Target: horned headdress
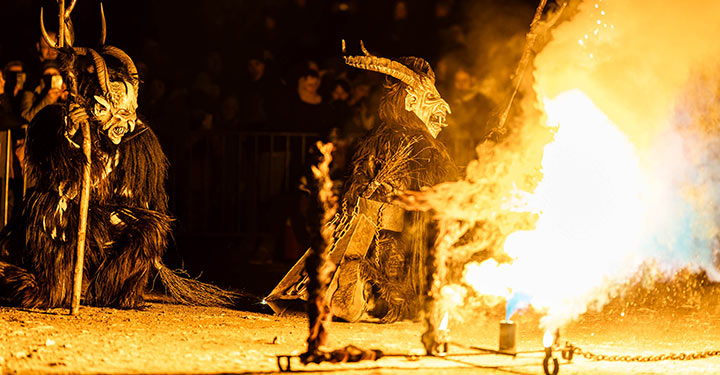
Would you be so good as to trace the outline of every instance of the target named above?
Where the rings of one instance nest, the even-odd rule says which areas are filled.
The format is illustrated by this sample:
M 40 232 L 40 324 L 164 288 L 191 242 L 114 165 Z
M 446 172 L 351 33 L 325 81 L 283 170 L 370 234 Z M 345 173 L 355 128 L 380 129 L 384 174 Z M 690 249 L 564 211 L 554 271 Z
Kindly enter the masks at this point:
M 364 56 L 343 56 L 347 65 L 361 69 L 373 71 L 385 74 L 395 78 L 412 87 L 416 87 L 420 86 L 423 79 L 429 79 L 434 85 L 435 79 L 435 75 L 429 63 L 423 59 L 416 57 L 407 57 L 401 58 L 405 63 L 382 57 L 375 56 L 369 53 L 362 41 L 359 42 Z M 343 39 L 342 44 L 342 49 L 343 55 L 345 55 L 346 49 L 345 41 Z M 413 68 L 419 70 L 422 74 L 416 72 Z M 414 66 L 412 69 L 408 65 Z
M 105 45 L 106 27 L 104 9 L 100 6 L 102 30 L 100 54 L 92 48 L 74 47 L 74 32 L 70 15 L 76 4 L 77 0 L 72 0 L 69 6 L 65 8 L 65 0 L 57 0 L 59 8 L 59 26 L 57 42 L 53 41 L 48 34 L 44 24 L 44 17 L 42 7 L 40 13 L 40 20 L 41 32 L 46 43 L 50 46 L 59 50 L 65 61 L 63 69 L 68 79 L 68 88 L 71 94 L 67 110 L 74 111 L 73 107 L 87 99 L 79 96 L 77 76 L 80 72 L 76 67 L 75 61 L 77 56 L 90 56 L 99 85 L 105 102 L 128 102 L 126 92 L 131 84 L 135 90 L 129 103 L 136 107 L 137 94 L 139 85 L 136 67 L 128 55 L 118 48 Z M 83 268 L 88 214 L 90 197 L 92 148 L 91 132 L 88 120 L 80 120 L 79 126 L 82 131 L 82 148 L 85 159 L 83 167 L 82 186 L 79 209 L 78 233 L 72 289 L 71 314 L 76 315 L 79 309 L 82 290 Z M 101 53 L 116 58 L 124 67 L 130 77 L 129 82 L 111 82 L 109 69 Z M 117 125 L 108 127 L 115 132 L 119 129 L 123 131 L 117 136 L 119 140 L 127 129 Z M 73 129 L 66 129 L 65 135 L 69 141 L 78 128 Z M 134 122 L 129 126 L 131 132 Z M 68 119 L 67 114 L 65 118 L 67 124 Z M 99 96 L 95 95 L 97 101 Z
M 83 56 L 89 55 L 92 59 L 95 70 L 103 95 L 107 97 L 111 95 L 111 86 L 109 73 L 106 62 L 102 55 L 112 56 L 121 62 L 130 76 L 136 94 L 139 88 L 139 80 L 137 68 L 130 57 L 122 50 L 113 46 L 105 45 L 106 33 L 106 22 L 102 2 L 100 7 L 102 31 L 100 45 L 102 46 L 99 52 L 91 48 L 79 47 L 74 47 L 74 31 L 70 18 L 70 14 L 74 8 L 77 0 L 72 0 L 71 4 L 62 13 L 57 43 L 49 36 L 44 25 L 43 9 L 41 7 L 40 16 L 40 23 L 42 36 L 47 44 L 53 48 L 68 48 L 76 54 Z M 59 4 L 64 2 L 64 0 L 58 0 Z

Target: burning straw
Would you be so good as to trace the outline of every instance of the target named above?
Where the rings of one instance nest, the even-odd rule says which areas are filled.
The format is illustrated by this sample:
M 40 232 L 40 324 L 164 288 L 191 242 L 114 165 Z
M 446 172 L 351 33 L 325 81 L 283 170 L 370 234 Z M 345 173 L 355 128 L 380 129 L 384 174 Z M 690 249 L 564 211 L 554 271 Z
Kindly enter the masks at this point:
M 330 276 L 334 270 L 332 263 L 327 260 L 329 249 L 333 242 L 334 227 L 332 220 L 337 210 L 338 199 L 332 190 L 333 184 L 329 174 L 332 158 L 331 154 L 334 148 L 333 144 L 318 142 L 317 146 L 323 157 L 317 166 L 312 166 L 312 170 L 316 183 L 310 185 L 311 191 L 316 199 L 316 204 L 312 205 L 309 220 L 310 228 L 318 228 L 311 232 L 311 240 L 310 253 L 306 262 L 306 269 L 309 278 L 308 287 L 308 303 L 309 335 L 307 341 L 307 352 L 300 357 L 303 364 L 325 360 L 325 353 L 321 350 L 327 340 L 327 328 L 331 321 L 332 315 L 325 297 L 327 287 L 330 281 Z

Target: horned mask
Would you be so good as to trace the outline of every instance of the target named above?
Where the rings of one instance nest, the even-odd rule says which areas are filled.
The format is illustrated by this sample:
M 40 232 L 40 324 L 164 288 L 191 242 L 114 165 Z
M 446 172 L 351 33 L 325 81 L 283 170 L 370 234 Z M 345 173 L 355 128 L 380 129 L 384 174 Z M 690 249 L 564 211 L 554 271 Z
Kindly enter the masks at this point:
M 417 62 L 421 67 L 422 74 L 417 72 L 402 63 L 385 58 L 371 55 L 361 41 L 361 46 L 364 56 L 345 56 L 346 64 L 357 68 L 379 72 L 393 77 L 406 84 L 405 109 L 415 114 L 425 125 L 428 131 L 435 138 L 443 128 L 447 126 L 447 115 L 451 113 L 449 105 L 440 95 L 435 85 L 435 77 L 432 69 L 427 61 L 416 57 L 406 58 Z M 345 51 L 345 44 L 343 40 L 343 54 Z
M 64 12 L 64 26 L 60 31 L 59 40 L 57 44 L 50 38 L 45 28 L 42 7 L 40 14 L 41 32 L 47 44 L 54 48 L 67 47 L 77 55 L 91 57 L 97 79 L 101 90 L 100 95 L 94 95 L 91 105 L 90 114 L 101 126 L 102 130 L 114 144 L 119 144 L 125 134 L 133 132 L 137 121 L 137 99 L 139 87 L 139 82 L 137 69 L 131 58 L 124 52 L 116 47 L 105 45 L 106 31 L 106 25 L 103 7 L 100 6 L 102 26 L 101 47 L 99 52 L 91 48 L 73 47 L 74 34 L 69 16 L 77 0 L 73 0 L 69 7 Z M 103 55 L 112 57 L 120 61 L 129 76 L 129 80 L 111 80 L 106 61 Z

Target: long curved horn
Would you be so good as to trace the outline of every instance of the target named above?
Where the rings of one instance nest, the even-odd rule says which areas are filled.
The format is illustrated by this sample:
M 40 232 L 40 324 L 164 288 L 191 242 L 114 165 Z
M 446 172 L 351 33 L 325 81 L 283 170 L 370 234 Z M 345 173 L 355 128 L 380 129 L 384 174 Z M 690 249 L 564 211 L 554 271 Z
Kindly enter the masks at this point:
M 102 47 L 105 43 L 106 39 L 106 22 L 103 5 L 101 1 L 100 5 L 101 19 L 101 39 L 100 44 Z
M 41 32 L 44 39 L 47 44 L 53 48 L 57 48 L 57 43 L 52 40 L 46 30 L 44 24 L 43 8 L 41 6 L 40 15 L 40 22 Z
M 430 77 L 433 82 L 435 81 L 435 74 L 432 68 L 429 63 L 425 60 L 422 60 L 422 65 L 421 69 Z
M 346 64 L 357 68 L 379 72 L 393 77 L 408 85 L 413 86 L 417 84 L 421 79 L 419 75 L 411 69 L 399 62 L 391 60 L 387 58 L 379 57 L 370 54 L 361 39 L 360 46 L 364 56 L 344 56 Z M 343 39 L 343 48 L 345 43 Z
M 113 46 L 103 46 L 102 52 L 112 56 L 116 58 L 121 61 L 128 71 L 130 75 L 134 78 L 133 85 L 137 93 L 138 92 L 139 84 L 139 78 L 137 68 L 132 60 L 125 52 L 118 48 Z
M 90 53 L 92 56 L 96 74 L 102 90 L 104 95 L 107 96 L 109 92 L 110 83 L 108 69 L 107 71 L 107 66 L 103 58 L 94 49 L 87 48 L 86 51 Z
M 345 56 L 345 62 L 346 64 L 357 68 L 379 72 L 393 77 L 410 86 L 415 86 L 420 80 L 420 76 L 406 66 L 398 62 L 386 58 L 369 55 L 371 56 Z

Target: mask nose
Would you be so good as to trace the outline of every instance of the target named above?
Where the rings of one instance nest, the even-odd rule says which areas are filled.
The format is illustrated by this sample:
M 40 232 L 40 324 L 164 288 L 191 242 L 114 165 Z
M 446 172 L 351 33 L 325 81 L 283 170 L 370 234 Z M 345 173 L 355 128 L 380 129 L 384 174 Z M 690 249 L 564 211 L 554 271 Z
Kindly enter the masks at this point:
M 446 114 L 450 114 L 452 113 L 449 105 L 446 101 L 443 100 L 442 109 L 444 109 L 446 112 Z

